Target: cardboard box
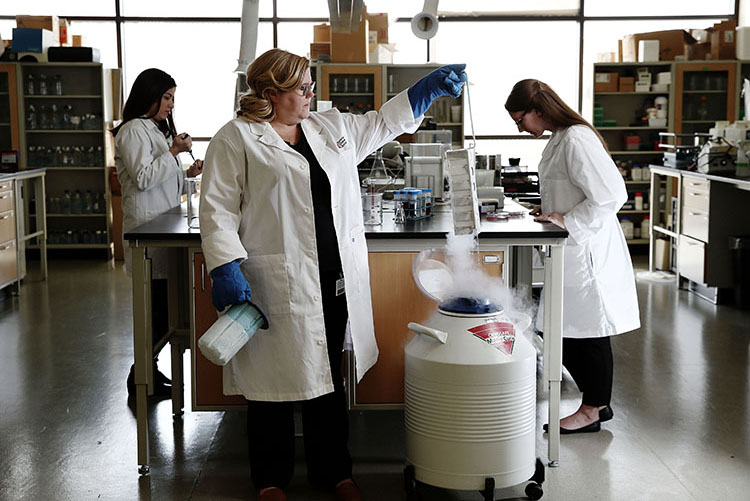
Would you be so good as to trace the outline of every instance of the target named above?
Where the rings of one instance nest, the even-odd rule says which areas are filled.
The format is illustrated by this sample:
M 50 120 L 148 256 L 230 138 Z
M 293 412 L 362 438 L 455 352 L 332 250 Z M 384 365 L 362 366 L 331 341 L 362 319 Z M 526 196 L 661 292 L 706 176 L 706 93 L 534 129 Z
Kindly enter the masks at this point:
M 331 42 L 331 25 L 323 23 L 325 24 L 316 25 L 313 27 L 314 31 L 314 37 L 313 42 L 316 43 Z
M 653 62 L 659 60 L 659 45 L 661 43 L 657 40 L 639 40 L 638 45 L 638 62 Z
M 715 25 L 710 29 L 711 47 L 711 55 L 713 60 L 723 60 L 734 59 L 736 54 L 736 39 L 735 35 L 736 27 L 736 21 L 724 21 Z
M 641 40 L 659 40 L 659 60 L 666 61 L 673 61 L 675 58 L 684 54 L 684 43 L 695 43 L 695 39 L 688 33 L 684 30 L 669 30 L 663 31 L 635 34 L 626 36 L 622 40 L 622 62 L 638 62 L 638 42 Z
M 357 30 L 350 33 L 342 33 L 331 30 L 331 63 L 369 63 L 368 26 L 367 14 L 363 5 L 361 18 Z
M 635 85 L 635 92 L 650 92 L 650 88 L 651 86 L 650 82 L 636 82 Z
M 608 72 L 606 73 L 595 73 L 595 92 L 616 92 L 618 89 L 618 73 L 614 72 Z
M 75 47 L 84 47 L 87 45 L 85 36 L 83 35 L 72 35 L 72 46 Z
M 388 43 L 388 17 L 387 13 L 373 13 L 371 14 L 367 14 L 367 18 L 369 26 L 368 30 L 377 32 L 377 40 L 375 43 L 381 44 L 382 43 Z
M 375 64 L 393 64 L 393 55 L 395 51 L 395 44 L 387 44 L 379 43 L 374 45 L 370 51 L 369 57 L 370 63 Z
M 331 62 L 331 42 L 315 42 L 310 44 L 310 60 L 313 62 Z
M 35 28 L 13 28 L 13 42 L 12 47 L 14 52 L 46 53 L 49 47 L 54 46 L 53 38 L 53 34 L 50 30 Z
M 668 240 L 662 239 L 657 239 L 653 241 L 655 245 L 654 260 L 654 265 L 656 269 L 669 271 L 670 269 L 669 257 L 670 243 Z
M 56 16 L 40 16 L 18 15 L 16 17 L 16 24 L 18 28 L 29 28 L 44 29 L 53 33 L 53 45 L 57 45 L 59 42 L 59 18 Z
M 703 60 L 712 59 L 711 50 L 711 43 L 697 43 L 689 44 L 685 43 L 684 52 L 687 60 Z
M 635 77 L 619 77 L 619 92 L 634 92 L 635 88 Z

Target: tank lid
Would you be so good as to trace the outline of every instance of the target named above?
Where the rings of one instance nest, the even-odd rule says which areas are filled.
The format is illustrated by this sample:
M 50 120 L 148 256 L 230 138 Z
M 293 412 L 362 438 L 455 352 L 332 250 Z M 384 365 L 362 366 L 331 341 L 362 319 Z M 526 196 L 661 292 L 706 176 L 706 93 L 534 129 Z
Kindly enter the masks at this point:
M 467 314 L 478 314 L 499 313 L 503 312 L 503 308 L 498 304 L 494 303 L 488 298 L 466 297 L 455 297 L 439 303 L 439 309 L 445 312 Z

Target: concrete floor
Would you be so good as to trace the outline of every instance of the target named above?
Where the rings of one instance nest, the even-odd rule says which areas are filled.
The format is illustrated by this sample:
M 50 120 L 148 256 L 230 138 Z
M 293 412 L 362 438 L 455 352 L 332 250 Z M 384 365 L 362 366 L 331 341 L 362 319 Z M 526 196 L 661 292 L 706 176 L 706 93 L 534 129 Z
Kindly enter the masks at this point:
M 120 269 L 101 262 L 51 261 L 49 281 L 24 283 L 21 297 L 4 296 L 0 306 L 0 500 L 210 500 L 255 499 L 247 471 L 244 413 L 186 412 L 180 420 L 172 421 L 170 401 L 153 402 L 151 412 L 152 474 L 139 477 L 136 462 L 136 430 L 133 410 L 128 406 L 125 380 L 132 358 L 130 282 Z M 615 361 L 614 417 L 600 433 L 562 437 L 561 467 L 547 470 L 544 500 L 748 500 L 750 488 L 750 312 L 713 305 L 670 284 L 638 282 L 643 327 L 640 331 L 613 338 Z M 351 447 L 355 463 L 355 476 L 369 500 L 403 500 L 403 415 L 399 411 L 351 412 Z M 289 495 L 291 500 L 333 500 L 328 493 L 311 490 L 304 481 L 304 466 L 300 461 Z M 477 492 L 444 490 L 420 485 L 421 500 L 482 500 Z M 546 457 L 547 440 L 540 427 L 546 420 L 546 396 L 539 391 L 537 455 Z M 563 386 L 563 416 L 577 409 L 580 394 L 567 376 Z M 496 498 L 523 499 L 523 486 L 496 490 Z M 168 372 L 168 355 L 159 364 Z

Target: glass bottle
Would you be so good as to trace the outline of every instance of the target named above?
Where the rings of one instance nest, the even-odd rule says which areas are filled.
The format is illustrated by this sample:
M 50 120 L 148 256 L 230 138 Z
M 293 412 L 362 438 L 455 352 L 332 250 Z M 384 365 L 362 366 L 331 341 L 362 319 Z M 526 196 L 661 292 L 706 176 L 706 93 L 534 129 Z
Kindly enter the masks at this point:
M 57 74 L 54 78 L 54 94 L 59 96 L 63 94 L 63 89 L 62 84 L 61 75 Z
M 72 204 L 71 211 L 74 214 L 82 214 L 82 206 L 83 204 L 81 195 L 79 190 L 76 190 L 72 200 Z
M 93 197 L 91 191 L 92 190 L 87 190 L 83 198 L 82 212 L 86 214 L 90 214 L 92 211 L 93 201 Z
M 40 105 L 39 117 L 38 121 L 40 129 L 50 129 L 50 117 L 46 105 Z
M 69 190 L 65 190 L 64 193 L 62 203 L 62 213 L 69 214 L 71 213 L 72 199 Z
M 697 120 L 707 120 L 709 112 L 707 105 L 707 96 L 701 95 L 700 99 L 700 103 L 697 109 Z
M 35 91 L 35 80 L 33 74 L 28 74 L 27 79 L 26 89 L 26 93 L 29 95 L 34 95 Z
M 26 122 L 26 126 L 28 130 L 33 130 L 37 129 L 38 125 L 38 121 L 36 111 L 34 105 L 29 105 L 27 108 Z
M 57 105 L 52 103 L 50 114 L 50 124 L 52 129 L 57 130 L 61 129 L 61 124 L 60 115 L 58 114 Z
M 70 115 L 72 110 L 72 106 L 68 104 L 62 106 L 61 127 L 63 129 L 71 129 Z
M 98 146 L 97 148 L 96 161 L 95 166 L 104 166 L 104 155 L 102 146 Z
M 48 94 L 47 89 L 47 84 L 46 75 L 42 73 L 39 77 L 39 82 L 38 86 L 39 90 L 39 95 L 46 95 Z

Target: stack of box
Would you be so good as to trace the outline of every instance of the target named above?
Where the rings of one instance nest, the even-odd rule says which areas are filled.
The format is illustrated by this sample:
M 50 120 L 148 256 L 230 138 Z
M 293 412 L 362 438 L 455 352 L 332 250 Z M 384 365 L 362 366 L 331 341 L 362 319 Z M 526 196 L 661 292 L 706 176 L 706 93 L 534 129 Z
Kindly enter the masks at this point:
M 331 28 L 329 24 L 314 25 L 314 41 L 310 45 L 310 60 L 313 62 L 331 62 Z
M 618 88 L 618 72 L 602 72 L 600 73 L 595 73 L 595 85 L 594 92 L 617 92 Z
M 660 92 L 669 93 L 669 86 L 671 83 L 671 72 L 661 72 L 656 74 L 656 83 L 651 85 L 651 92 Z
M 619 92 L 634 92 L 635 88 L 635 77 L 627 77 L 621 76 L 619 79 Z
M 716 23 L 713 27 L 709 29 L 711 40 L 711 59 L 716 60 L 733 60 L 736 55 L 736 42 L 735 33 L 737 26 L 736 20 L 727 20 L 720 23 Z
M 71 46 L 74 37 L 70 34 L 70 24 L 68 20 L 54 16 L 40 16 L 16 15 L 16 26 L 13 30 L 13 50 L 20 55 L 19 59 L 30 54 L 39 62 L 47 62 L 47 52 L 50 47 L 65 46 Z
M 595 101 L 593 109 L 593 123 L 594 127 L 603 127 L 604 117 L 604 110 L 600 103 L 596 102 Z
M 649 92 L 651 88 L 651 74 L 648 68 L 638 68 L 637 73 L 637 78 L 635 84 L 635 92 Z

